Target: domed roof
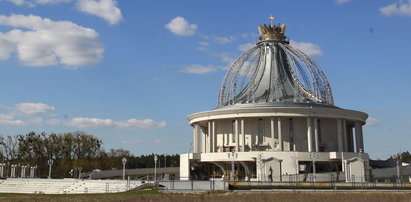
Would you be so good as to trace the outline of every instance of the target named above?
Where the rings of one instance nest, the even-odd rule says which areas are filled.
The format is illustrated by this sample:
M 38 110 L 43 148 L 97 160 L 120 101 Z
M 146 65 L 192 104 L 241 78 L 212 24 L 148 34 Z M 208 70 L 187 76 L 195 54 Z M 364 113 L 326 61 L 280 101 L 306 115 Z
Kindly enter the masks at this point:
M 236 106 L 244 104 L 248 106 L 252 103 L 265 105 L 269 104 L 274 105 L 316 104 L 333 106 L 333 97 L 329 82 L 320 68 L 313 59 L 308 56 L 301 51 L 291 46 L 284 34 L 286 28 L 285 25 L 271 25 L 259 25 L 260 38 L 256 45 L 245 53 L 235 61 L 227 73 L 221 85 L 219 96 L 219 107 L 232 106 Z

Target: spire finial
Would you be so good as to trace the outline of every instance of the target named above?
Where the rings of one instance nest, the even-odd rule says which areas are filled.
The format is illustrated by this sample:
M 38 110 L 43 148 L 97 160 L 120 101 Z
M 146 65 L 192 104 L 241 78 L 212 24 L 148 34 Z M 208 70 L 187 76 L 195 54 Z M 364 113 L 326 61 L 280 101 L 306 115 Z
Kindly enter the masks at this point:
M 269 21 L 270 19 L 270 25 L 273 25 L 273 21 L 275 18 L 275 16 L 271 15 L 270 15 L 268 19 Z

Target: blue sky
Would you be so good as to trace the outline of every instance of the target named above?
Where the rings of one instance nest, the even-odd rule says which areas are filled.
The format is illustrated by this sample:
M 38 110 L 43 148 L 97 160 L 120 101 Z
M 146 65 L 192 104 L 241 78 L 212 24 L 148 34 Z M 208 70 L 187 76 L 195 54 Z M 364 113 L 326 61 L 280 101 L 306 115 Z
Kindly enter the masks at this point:
M 151 153 L 181 153 L 189 151 L 192 140 L 192 130 L 186 119 L 188 114 L 216 108 L 219 87 L 228 66 L 248 48 L 257 42 L 257 25 L 268 22 L 267 17 L 272 14 L 276 16 L 276 22 L 287 24 L 287 35 L 294 45 L 313 57 L 322 68 L 331 84 L 337 106 L 366 112 L 371 116 L 365 129 L 365 149 L 372 158 L 387 158 L 390 154 L 411 149 L 411 121 L 410 94 L 411 1 L 384 0 L 260 1 L 208 1 L 56 0 L 0 0 L 0 134 L 24 134 L 30 131 L 58 132 L 83 131 L 96 135 L 103 140 L 104 148 L 125 148 L 137 155 Z

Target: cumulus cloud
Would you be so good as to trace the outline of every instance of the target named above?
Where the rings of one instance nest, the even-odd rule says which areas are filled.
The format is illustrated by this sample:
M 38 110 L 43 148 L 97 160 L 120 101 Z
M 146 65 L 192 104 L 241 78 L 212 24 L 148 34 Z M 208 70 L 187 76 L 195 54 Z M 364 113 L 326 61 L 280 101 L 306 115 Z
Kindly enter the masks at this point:
M 27 6 L 31 7 L 39 4 L 43 5 L 50 4 L 67 3 L 71 1 L 72 0 L 6 0 L 16 5 L 21 6 Z
M 65 3 L 69 2 L 72 0 L 36 0 L 34 1 L 38 4 L 50 4 Z
M 5 46 L 0 48 L 0 59 L 8 59 L 12 53 L 16 53 L 17 57 L 24 65 L 31 66 L 48 66 L 61 64 L 73 69 L 83 66 L 96 64 L 102 59 L 104 50 L 101 44 L 98 33 L 93 29 L 82 27 L 71 22 L 67 21 L 53 21 L 49 19 L 31 15 L 27 16 L 23 15 L 14 15 L 8 16 L 0 15 L 0 27 L 5 26 L 15 28 L 7 32 L 0 33 L 0 44 Z
M 181 71 L 181 72 L 185 73 L 194 74 L 205 74 L 217 71 L 220 68 L 216 66 L 206 66 L 198 64 L 193 64 L 182 68 Z
M 149 119 L 139 120 L 135 119 L 131 119 L 124 121 L 115 121 L 111 119 L 89 118 L 77 117 L 65 122 L 65 125 L 72 126 L 70 127 L 85 128 L 91 128 L 112 127 L 124 129 L 150 128 L 162 128 L 167 126 L 167 123 L 164 121 L 157 122 L 153 120 Z
M 226 37 L 219 37 L 216 36 L 212 37 L 215 41 L 221 44 L 226 44 L 234 41 L 236 39 L 232 36 Z
M 309 56 L 322 56 L 323 54 L 320 47 L 318 45 L 308 42 L 298 42 L 291 40 L 290 42 L 291 46 L 292 46 L 300 50 Z
M 20 103 L 15 105 L 15 111 L 17 111 L 19 113 L 26 115 L 50 115 L 54 113 L 56 107 L 41 103 Z
M 46 121 L 45 122 L 49 125 L 56 126 L 62 124 L 62 121 L 59 119 L 50 119 Z
M 236 48 L 242 52 L 246 52 L 247 51 L 255 46 L 255 44 L 251 43 L 247 43 L 245 44 L 240 45 Z
M 164 26 L 176 35 L 181 36 L 189 36 L 194 35 L 197 29 L 197 25 L 195 24 L 189 24 L 189 22 L 182 17 L 180 17 L 178 16 L 171 20 L 172 21 Z
M 100 17 L 101 18 L 102 18 L 112 25 L 117 24 L 123 19 L 121 10 L 117 7 L 117 1 L 115 0 L 78 0 L 77 5 L 77 9 L 83 12 Z
M 380 125 L 381 123 L 378 119 L 370 117 L 366 120 L 366 125 L 364 126 L 371 126 Z
M 210 44 L 208 43 L 210 42 L 204 41 L 200 41 L 199 43 L 198 41 L 199 47 L 196 49 L 202 51 L 206 51 L 208 48 Z M 0 56 L 1 58 L 1 54 Z
M 10 113 L 6 114 L 0 114 L 0 125 L 18 126 L 23 126 L 27 124 L 23 121 L 21 120 L 14 120 L 15 117 L 14 114 Z
M 0 119 L 0 125 L 16 126 L 23 126 L 27 124 L 24 121 L 20 120 L 4 120 Z
M 336 0 L 336 3 L 339 4 L 344 4 L 349 2 L 352 0 Z
M 400 1 L 386 6 L 379 9 L 379 10 L 382 14 L 387 16 L 400 15 L 411 16 L 411 0 L 407 0 L 409 1 Z

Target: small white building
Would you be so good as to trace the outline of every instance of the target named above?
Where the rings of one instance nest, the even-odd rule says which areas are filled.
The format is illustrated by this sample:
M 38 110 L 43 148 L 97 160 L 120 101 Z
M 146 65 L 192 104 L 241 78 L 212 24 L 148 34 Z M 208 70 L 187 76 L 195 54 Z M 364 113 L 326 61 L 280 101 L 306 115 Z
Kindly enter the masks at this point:
M 193 153 L 180 154 L 180 180 L 219 178 L 229 180 L 266 180 L 281 181 L 285 176 L 317 174 L 340 173 L 351 167 L 356 169 L 351 172 L 345 172 L 346 180 L 364 181 L 368 164 L 368 155 L 364 153 L 364 149 L 362 127 L 365 123 L 368 115 L 362 112 L 340 108 L 334 105 L 332 92 L 326 77 L 314 60 L 299 50 L 291 46 L 285 34 L 286 25 L 275 25 L 271 24 L 258 26 L 260 34 L 259 40 L 254 47 L 246 52 L 234 62 L 223 81 L 220 89 L 218 108 L 211 110 L 188 115 L 189 124 L 194 128 L 193 137 Z

